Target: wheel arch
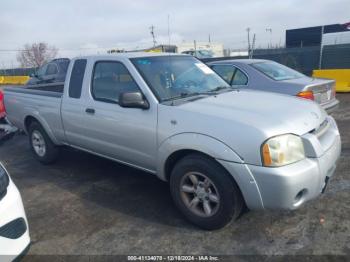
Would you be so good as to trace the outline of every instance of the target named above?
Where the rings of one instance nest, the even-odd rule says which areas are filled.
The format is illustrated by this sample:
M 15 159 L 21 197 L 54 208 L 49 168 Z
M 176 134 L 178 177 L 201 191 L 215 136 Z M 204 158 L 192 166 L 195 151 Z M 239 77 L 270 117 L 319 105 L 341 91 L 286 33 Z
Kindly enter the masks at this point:
M 24 126 L 25 130 L 24 130 L 28 135 L 29 131 L 29 128 L 32 123 L 35 122 L 39 123 L 44 130 L 47 134 L 54 144 L 59 144 L 51 129 L 44 119 L 42 119 L 39 115 L 35 116 L 31 115 L 27 115 L 24 119 Z
M 166 140 L 159 146 L 158 153 L 157 174 L 159 178 L 165 181 L 169 181 L 170 174 L 172 169 L 178 160 L 190 154 L 195 153 L 201 154 L 215 160 L 219 159 L 234 162 L 243 163 L 243 159 L 232 149 L 222 142 L 212 137 L 201 134 L 193 133 L 183 133 L 171 137 Z M 216 162 L 221 165 L 217 160 Z

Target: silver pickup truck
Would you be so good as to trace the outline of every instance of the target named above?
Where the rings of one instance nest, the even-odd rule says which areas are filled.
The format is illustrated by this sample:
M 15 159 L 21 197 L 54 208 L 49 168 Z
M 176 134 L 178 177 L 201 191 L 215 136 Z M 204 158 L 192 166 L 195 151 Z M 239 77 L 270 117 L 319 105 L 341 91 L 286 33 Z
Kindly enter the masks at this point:
M 296 209 L 305 202 L 318 196 L 325 188 L 329 179 L 333 175 L 341 149 L 340 135 L 335 120 L 315 103 L 307 100 L 274 93 L 234 89 L 208 67 L 193 57 L 185 55 L 138 53 L 127 53 L 118 55 L 79 57 L 71 61 L 64 85 L 53 84 L 40 87 L 12 88 L 5 89 L 5 102 L 8 118 L 13 124 L 27 133 L 34 156 L 40 161 L 46 164 L 53 162 L 57 156 L 61 145 L 67 145 L 149 172 L 168 182 L 175 204 L 188 220 L 202 228 L 215 229 L 222 227 L 239 215 L 244 205 L 251 209 Z

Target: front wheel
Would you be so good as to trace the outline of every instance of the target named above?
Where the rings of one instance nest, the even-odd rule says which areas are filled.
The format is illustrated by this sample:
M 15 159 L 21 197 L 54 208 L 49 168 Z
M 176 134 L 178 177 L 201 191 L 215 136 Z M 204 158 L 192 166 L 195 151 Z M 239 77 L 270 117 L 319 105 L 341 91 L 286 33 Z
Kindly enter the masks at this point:
M 199 227 L 210 230 L 217 229 L 225 226 L 233 219 L 238 217 L 242 210 L 244 202 L 237 184 L 231 178 L 227 171 L 214 160 L 205 156 L 197 154 L 192 154 L 180 160 L 175 166 L 172 172 L 170 180 L 170 184 L 172 196 L 176 205 L 188 220 Z
M 28 133 L 29 135 L 29 140 L 32 152 L 34 153 L 35 158 L 44 164 L 48 164 L 52 163 L 57 159 L 58 153 L 59 152 L 58 148 L 51 140 L 45 131 L 42 127 L 38 122 L 32 122 L 29 127 Z

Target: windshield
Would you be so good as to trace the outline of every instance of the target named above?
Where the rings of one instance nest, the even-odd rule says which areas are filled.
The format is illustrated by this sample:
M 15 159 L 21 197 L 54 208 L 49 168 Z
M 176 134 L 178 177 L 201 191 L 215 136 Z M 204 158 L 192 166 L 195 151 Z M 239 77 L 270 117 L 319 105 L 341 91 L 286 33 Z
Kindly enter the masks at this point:
M 298 72 L 297 71 L 283 65 L 273 62 L 261 62 L 257 63 L 251 64 L 252 66 L 269 77 L 277 81 L 287 80 L 305 77 L 304 75 Z
M 231 88 L 226 82 L 207 66 L 195 58 L 190 56 L 160 56 L 158 57 L 147 57 L 130 59 L 159 100 L 162 101 L 191 96 L 216 91 L 223 88 Z

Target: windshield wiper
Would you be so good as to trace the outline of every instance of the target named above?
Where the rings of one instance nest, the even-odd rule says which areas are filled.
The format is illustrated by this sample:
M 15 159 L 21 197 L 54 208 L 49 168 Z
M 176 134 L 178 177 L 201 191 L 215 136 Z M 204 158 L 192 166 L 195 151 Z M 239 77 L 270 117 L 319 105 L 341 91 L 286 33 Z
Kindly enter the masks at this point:
M 185 92 L 180 93 L 180 95 L 175 96 L 161 100 L 164 102 L 178 99 L 190 97 L 194 96 L 205 95 L 211 95 L 215 94 L 220 91 L 226 89 L 230 90 L 234 90 L 236 88 L 229 86 L 219 86 L 211 90 L 203 92 L 195 92 L 191 93 Z
M 215 88 L 206 92 L 211 93 L 212 93 L 215 92 L 213 93 L 226 89 L 232 89 L 232 87 L 228 86 L 219 86 Z
M 210 95 L 210 93 L 206 92 L 195 92 L 191 93 L 183 92 L 184 93 L 180 93 L 180 95 L 175 96 L 168 98 L 162 100 L 163 102 L 173 100 L 184 98 L 195 96 L 202 95 Z

